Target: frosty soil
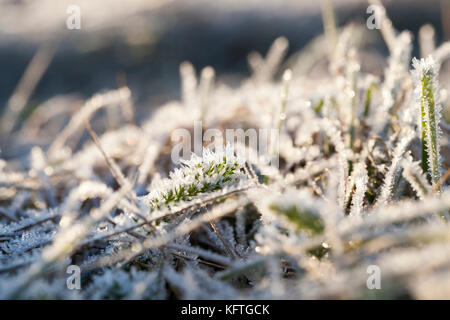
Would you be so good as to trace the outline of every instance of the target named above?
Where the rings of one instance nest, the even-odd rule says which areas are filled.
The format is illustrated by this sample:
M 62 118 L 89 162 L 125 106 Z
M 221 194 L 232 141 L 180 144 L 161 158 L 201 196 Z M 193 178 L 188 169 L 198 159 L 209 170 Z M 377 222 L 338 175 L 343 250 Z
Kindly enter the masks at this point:
M 380 3 L 381 32 L 389 52 L 385 69 L 378 73 L 368 73 L 365 41 L 357 41 L 365 33 L 379 31 L 351 25 L 333 29 L 337 42 L 322 34 L 301 52 L 284 64 L 289 42 L 282 37 L 275 40 L 265 57 L 258 53 L 249 55 L 250 76 L 237 86 L 216 82 L 211 66 L 198 73 L 187 61 L 180 66 L 181 100 L 167 102 L 152 113 L 134 115 L 132 89 L 125 87 L 95 95 L 78 108 L 64 108 L 65 103 L 41 105 L 13 131 L 1 125 L 2 158 L 0 162 L 0 298 L 5 299 L 250 299 L 257 300 L 284 299 L 450 299 L 450 191 L 448 183 L 450 163 L 450 124 L 441 115 L 449 102 L 450 71 L 440 67 L 450 58 L 450 43 L 421 42 L 421 57 L 413 58 L 413 33 L 396 30 Z M 238 149 L 258 153 L 258 146 L 243 140 L 219 150 L 209 149 L 200 138 L 196 150 L 175 164 L 171 152 L 183 145 L 171 138 L 177 130 L 198 134 L 195 123 L 222 134 L 229 128 L 244 135 L 251 127 L 257 132 L 275 130 L 279 136 L 276 148 L 266 144 L 269 157 L 279 157 L 279 165 L 275 166 L 240 155 Z M 184 310 L 208 315 L 218 315 L 218 308 L 208 310 L 206 301 L 201 309 Z M 78 265 L 83 277 L 66 271 L 69 265 Z M 246 306 L 234 305 L 229 312 L 246 312 Z

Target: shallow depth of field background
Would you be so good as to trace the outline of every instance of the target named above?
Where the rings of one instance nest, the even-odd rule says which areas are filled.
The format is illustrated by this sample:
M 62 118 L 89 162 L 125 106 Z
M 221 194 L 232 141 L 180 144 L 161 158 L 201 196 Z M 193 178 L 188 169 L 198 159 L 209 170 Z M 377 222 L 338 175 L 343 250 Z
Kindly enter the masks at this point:
M 323 32 L 320 1 L 295 0 L 238 1 L 230 0 L 211 1 L 121 0 L 50 0 L 26 1 L 0 0 L 0 110 L 2 111 L 31 59 L 40 47 L 52 44 L 57 46 L 56 53 L 25 107 L 22 116 L 26 117 L 38 104 L 59 95 L 71 95 L 70 99 L 61 99 L 62 103 L 78 103 L 95 93 L 125 85 L 130 86 L 138 115 L 137 119 L 147 118 L 153 108 L 173 98 L 179 98 L 179 63 L 188 60 L 199 70 L 208 64 L 215 69 L 219 81 L 239 85 L 239 80 L 248 75 L 247 55 L 254 50 L 265 54 L 273 40 L 280 36 L 285 36 L 290 44 L 288 56 L 302 48 L 311 40 Z M 412 56 L 418 56 L 417 33 L 422 24 L 430 23 L 435 27 L 437 44 L 450 39 L 450 22 L 444 20 L 450 16 L 450 0 L 392 0 L 383 2 L 397 30 L 410 29 L 414 34 L 415 49 Z M 387 49 L 378 30 L 367 30 L 363 40 L 367 42 L 361 58 L 364 67 L 381 76 L 386 65 Z M 370 15 L 366 13 L 368 5 L 365 0 L 333 0 L 339 26 L 352 22 L 362 26 Z M 81 7 L 81 30 L 70 30 L 66 29 L 67 7 L 70 3 Z M 442 87 L 449 88 L 450 81 L 441 80 Z M 449 67 L 444 65 L 441 74 Z

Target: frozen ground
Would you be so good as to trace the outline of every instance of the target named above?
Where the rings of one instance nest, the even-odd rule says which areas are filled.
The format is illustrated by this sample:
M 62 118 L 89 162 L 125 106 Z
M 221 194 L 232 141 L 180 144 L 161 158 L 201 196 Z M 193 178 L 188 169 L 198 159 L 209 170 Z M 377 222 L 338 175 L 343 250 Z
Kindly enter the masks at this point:
M 342 1 L 335 5 L 340 27 L 335 29 L 330 18 L 325 19 L 328 31 L 323 35 L 319 2 L 252 2 L 241 7 L 240 2 L 224 1 L 212 6 L 198 1 L 157 3 L 131 0 L 126 7 L 118 1 L 85 1 L 81 3 L 83 27 L 80 32 L 64 30 L 64 3 L 24 1 L 1 1 L 1 64 L 6 67 L 0 76 L 5 111 L 0 119 L 0 298 L 7 299 L 326 299 L 400 299 L 450 299 L 450 218 L 448 105 L 450 45 L 441 18 L 447 10 L 438 2 L 398 1 L 380 10 L 381 30 L 368 30 L 365 23 L 367 5 L 361 1 Z M 240 140 L 223 150 L 201 149 L 181 164 L 175 162 L 180 134 L 195 135 L 199 127 L 219 134 L 228 129 L 264 132 L 275 130 L 279 135 L 264 152 L 250 140 Z M 27 61 L 39 47 L 38 52 L 20 80 Z

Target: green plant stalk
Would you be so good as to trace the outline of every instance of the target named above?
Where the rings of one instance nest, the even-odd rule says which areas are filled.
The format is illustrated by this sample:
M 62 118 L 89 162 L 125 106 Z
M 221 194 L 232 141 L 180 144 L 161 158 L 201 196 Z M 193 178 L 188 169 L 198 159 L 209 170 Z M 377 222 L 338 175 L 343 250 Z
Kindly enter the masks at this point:
M 430 180 L 434 186 L 439 181 L 440 177 L 439 151 L 438 140 L 438 126 L 435 115 L 436 109 L 436 105 L 433 93 L 432 76 L 430 72 L 423 74 L 421 90 L 422 90 L 422 95 L 420 103 L 421 111 L 421 121 L 422 131 L 421 135 L 422 153 L 422 168 L 424 173 L 428 173 Z
M 366 118 L 369 116 L 371 103 L 372 95 L 372 91 L 373 91 L 375 87 L 375 83 L 371 83 L 368 88 L 366 92 L 365 101 L 364 113 L 363 114 L 364 118 Z
M 319 115 L 323 107 L 324 103 L 324 99 L 321 99 L 316 105 L 314 108 L 314 112 L 318 115 Z
M 316 235 L 321 233 L 325 230 L 325 225 L 322 219 L 317 215 L 306 210 L 299 210 L 296 206 L 291 206 L 284 208 L 274 204 L 269 206 L 271 210 L 286 217 L 288 221 L 289 221 L 295 225 L 297 231 L 305 231 L 312 235 Z

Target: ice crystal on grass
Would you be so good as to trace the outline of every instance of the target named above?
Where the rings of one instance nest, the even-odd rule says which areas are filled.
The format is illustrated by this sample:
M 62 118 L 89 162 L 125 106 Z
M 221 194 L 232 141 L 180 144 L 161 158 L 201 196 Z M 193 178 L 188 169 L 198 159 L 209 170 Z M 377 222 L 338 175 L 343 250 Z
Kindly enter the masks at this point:
M 355 191 L 352 198 L 352 205 L 350 214 L 358 216 L 361 215 L 364 210 L 364 200 L 367 187 L 368 180 L 367 171 L 363 163 L 358 163 L 355 167 L 355 179 L 354 177 L 355 183 Z
M 411 185 L 420 199 L 424 199 L 426 195 L 431 192 L 431 186 L 427 180 L 420 166 L 419 165 L 419 161 L 415 162 L 409 157 L 402 160 L 403 165 L 403 175 L 405 178 Z
M 319 199 L 314 199 L 313 195 L 307 190 L 297 191 L 299 190 L 287 190 L 280 196 L 275 198 L 267 204 L 269 209 L 281 218 L 286 220 L 287 223 L 291 224 L 294 230 L 314 235 L 323 232 L 324 228 L 324 222 L 320 215 L 323 205 Z
M 150 193 L 144 198 L 148 199 L 151 209 L 162 209 L 162 207 L 171 207 L 181 201 L 189 201 L 198 195 L 205 194 L 226 188 L 247 179 L 247 175 L 243 172 L 244 164 L 244 160 L 234 155 L 234 151 L 229 144 L 227 147 L 216 152 L 213 152 L 209 149 L 204 148 L 202 156 L 198 156 L 193 154 L 190 160 L 182 160 L 182 167 L 178 168 L 171 172 L 169 178 L 157 180 L 150 186 Z
M 278 38 L 265 56 L 254 52 L 248 57 L 252 76 L 238 85 L 230 86 L 214 79 L 215 73 L 210 66 L 202 70 L 199 80 L 192 64 L 185 62 L 180 67 L 182 101 L 171 101 L 155 110 L 134 124 L 131 101 L 132 90 L 126 87 L 94 96 L 72 115 L 73 107 L 55 110 L 50 101 L 38 107 L 31 118 L 25 119 L 20 132 L 11 132 L 8 137 L 5 159 L 0 159 L 0 298 L 51 299 L 246 299 L 449 298 L 450 192 L 448 182 L 450 130 L 440 114 L 448 100 L 437 84 L 441 64 L 450 56 L 448 43 L 435 47 L 429 28 L 422 29 L 420 39 L 422 52 L 431 55 L 421 60 L 411 59 L 412 41 L 409 31 L 396 31 L 379 1 L 373 0 L 379 12 L 381 31 L 390 52 L 382 78 L 368 71 L 366 47 L 359 40 L 366 30 L 355 25 L 329 29 L 331 37 L 320 36 L 283 64 L 288 45 L 287 38 Z M 199 119 L 204 128 L 223 132 L 229 129 L 279 129 L 279 153 L 268 147 L 269 157 L 279 156 L 278 167 L 249 159 L 233 147 L 246 148 L 252 155 L 260 151 L 243 143 L 212 149 L 201 144 L 180 165 L 171 159 L 177 128 L 192 134 Z M 367 289 L 367 266 L 375 264 L 381 268 L 383 287 L 376 291 Z M 82 273 L 80 290 L 68 290 L 66 283 L 69 265 L 79 265 Z M 96 113 L 106 107 L 114 121 L 108 122 Z M 85 128 L 92 139 L 82 138 Z
M 439 90 L 437 81 L 438 67 L 431 55 L 425 59 L 418 60 L 413 58 L 413 66 L 414 68 L 413 75 L 416 87 L 415 92 L 418 104 L 420 109 L 422 149 L 422 166 L 424 171 L 428 173 L 434 186 L 440 178 L 440 146 L 439 139 L 441 135 L 441 130 L 439 126 L 441 115 L 441 107 L 439 97 Z

